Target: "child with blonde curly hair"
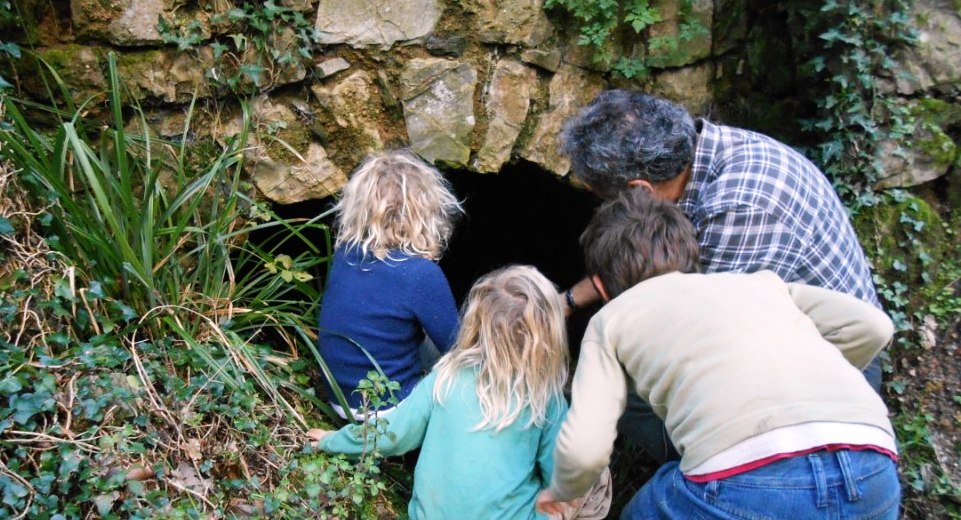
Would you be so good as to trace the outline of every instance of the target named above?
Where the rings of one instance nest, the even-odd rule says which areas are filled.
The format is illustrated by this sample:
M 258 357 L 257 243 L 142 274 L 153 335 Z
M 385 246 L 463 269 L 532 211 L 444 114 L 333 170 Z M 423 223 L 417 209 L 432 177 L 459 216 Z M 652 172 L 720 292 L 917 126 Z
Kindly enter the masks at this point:
M 379 451 L 390 457 L 422 447 L 414 473 L 413 495 L 409 507 L 409 518 L 499 518 L 522 519 L 543 517 L 533 509 L 538 490 L 548 484 L 553 467 L 554 439 L 569 407 L 562 392 L 568 375 L 568 353 L 565 324 L 555 286 L 532 266 L 513 266 L 490 273 L 475 283 L 464 306 L 461 329 L 453 349 L 438 362 L 434 369 L 388 417 L 387 433 L 376 440 Z M 327 452 L 360 455 L 365 447 L 364 427 L 350 425 L 338 431 L 312 430 L 308 434 Z M 582 498 L 565 518 L 604 518 L 610 505 L 609 475 L 586 498 Z
M 338 218 L 335 252 L 320 311 L 318 340 L 320 352 L 346 399 L 349 411 L 330 399 L 335 410 L 345 418 L 351 413 L 356 419 L 362 416 L 360 396 L 353 391 L 370 371 L 382 370 L 386 377 L 401 386 L 394 396 L 402 401 L 442 352 L 449 350 L 455 338 L 458 318 L 456 304 L 447 280 L 437 263 L 451 236 L 455 218 L 462 213 L 461 205 L 440 172 L 407 151 L 391 151 L 369 157 L 353 173 L 335 208 Z

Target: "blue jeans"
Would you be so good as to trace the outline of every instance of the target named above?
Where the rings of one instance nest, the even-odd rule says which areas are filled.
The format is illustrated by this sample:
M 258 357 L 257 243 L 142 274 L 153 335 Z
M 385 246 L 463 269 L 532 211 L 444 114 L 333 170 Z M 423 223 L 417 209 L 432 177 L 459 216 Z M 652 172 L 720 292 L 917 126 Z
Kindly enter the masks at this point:
M 840 450 L 836 452 L 823 451 L 781 460 L 739 475 L 701 484 L 683 478 L 676 461 L 667 463 L 641 488 L 622 512 L 620 520 L 661 519 L 751 519 L 755 520 L 802 519 L 898 519 L 900 486 L 895 465 L 891 459 L 877 452 Z

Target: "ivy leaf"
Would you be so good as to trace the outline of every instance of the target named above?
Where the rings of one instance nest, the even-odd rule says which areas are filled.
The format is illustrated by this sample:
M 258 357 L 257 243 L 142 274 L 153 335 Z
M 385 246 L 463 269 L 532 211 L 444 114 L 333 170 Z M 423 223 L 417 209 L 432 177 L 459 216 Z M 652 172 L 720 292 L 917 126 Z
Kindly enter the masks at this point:
M 14 396 L 15 401 L 13 419 L 17 424 L 25 424 L 35 415 L 53 408 L 54 402 L 48 395 L 33 393 Z
M 15 230 L 10 222 L 7 218 L 0 217 L 0 235 L 10 235 L 15 233 Z M 1 84 L 0 88 L 5 88 Z
M 22 389 L 22 385 L 19 380 L 19 379 L 11 375 L 9 375 L 0 381 L 0 394 L 7 395 L 13 394 L 20 391 Z
M 235 33 L 233 34 L 229 34 L 228 36 L 233 42 L 236 50 L 241 51 L 246 48 L 247 37 L 242 34 Z
M 0 484 L 3 488 L 3 503 L 15 508 L 21 500 L 28 495 L 28 489 L 19 483 L 5 476 L 0 476 Z

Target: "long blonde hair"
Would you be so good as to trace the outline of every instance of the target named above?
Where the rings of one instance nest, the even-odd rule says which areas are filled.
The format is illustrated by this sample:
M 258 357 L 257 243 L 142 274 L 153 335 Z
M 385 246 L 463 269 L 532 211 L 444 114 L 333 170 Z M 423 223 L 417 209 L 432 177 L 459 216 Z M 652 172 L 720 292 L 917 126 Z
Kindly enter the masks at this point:
M 335 208 L 338 213 L 338 236 L 336 242 L 337 247 L 359 248 L 364 257 L 371 253 L 380 260 L 386 259 L 389 250 L 396 249 L 406 254 L 435 260 L 440 257 L 452 233 L 455 219 L 463 210 L 460 203 L 451 191 L 450 186 L 438 170 L 428 165 L 408 151 L 390 151 L 369 157 L 357 168 L 344 188 L 340 199 Z
M 437 376 L 433 394 L 437 403 L 443 403 L 458 371 L 469 367 L 477 370 L 477 392 L 484 418 L 475 429 L 491 428 L 498 431 L 511 425 L 526 408 L 530 410 L 530 419 L 526 426 L 544 426 L 549 405 L 552 399 L 561 398 L 568 373 L 568 353 L 566 331 L 561 305 L 554 285 L 535 268 L 528 266 L 511 266 L 493 272 L 479 279 L 472 288 L 464 307 L 461 327 L 453 349 L 439 361 L 435 368 Z

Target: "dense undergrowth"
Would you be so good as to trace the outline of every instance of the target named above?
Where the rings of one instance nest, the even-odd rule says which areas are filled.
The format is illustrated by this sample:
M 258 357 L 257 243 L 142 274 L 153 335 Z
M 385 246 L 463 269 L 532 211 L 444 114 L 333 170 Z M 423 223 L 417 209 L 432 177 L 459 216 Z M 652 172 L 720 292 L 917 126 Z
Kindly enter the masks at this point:
M 4 97 L 0 115 L 0 345 L 0 518 L 188 518 L 228 516 L 345 517 L 392 516 L 396 505 L 381 497 L 385 487 L 375 450 L 358 463 L 305 450 L 303 433 L 308 426 L 332 423 L 329 407 L 313 393 L 324 365 L 314 346 L 315 308 L 320 290 L 316 278 L 325 271 L 331 244 L 322 215 L 307 221 L 281 220 L 249 196 L 242 172 L 248 129 L 205 147 L 191 141 L 190 114 L 179 143 L 157 139 L 137 107 L 124 107 L 114 63 L 111 59 L 111 90 L 105 99 L 91 99 L 86 106 L 46 106 Z M 25 109 L 56 123 L 42 128 L 24 118 Z M 113 124 L 86 118 L 94 109 L 107 108 Z M 294 242 L 306 253 L 294 258 L 276 253 Z M 327 244 L 311 244 L 304 232 L 325 235 Z M 249 240 L 254 232 L 267 239 Z

